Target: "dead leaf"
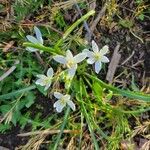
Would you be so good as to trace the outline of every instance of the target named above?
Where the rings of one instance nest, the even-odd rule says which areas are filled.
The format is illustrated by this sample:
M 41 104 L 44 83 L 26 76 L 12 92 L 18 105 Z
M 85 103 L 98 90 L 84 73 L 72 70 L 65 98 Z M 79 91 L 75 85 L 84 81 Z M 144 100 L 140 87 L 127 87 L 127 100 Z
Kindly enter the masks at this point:
M 134 149 L 135 148 L 135 144 L 132 142 L 133 143 L 129 142 L 131 141 L 123 140 L 120 145 L 120 149 L 123 150 L 127 150 Z
M 15 42 L 13 41 L 9 41 L 11 42 L 7 43 L 3 49 L 3 53 L 4 51 L 5 53 L 9 51 L 8 50 L 12 47 Z

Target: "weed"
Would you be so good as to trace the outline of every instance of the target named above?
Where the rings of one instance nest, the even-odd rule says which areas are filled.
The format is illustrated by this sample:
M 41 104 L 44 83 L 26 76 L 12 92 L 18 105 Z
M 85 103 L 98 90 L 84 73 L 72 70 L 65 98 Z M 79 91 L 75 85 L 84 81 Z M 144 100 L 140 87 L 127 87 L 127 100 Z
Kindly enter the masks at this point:
M 23 131 L 27 128 L 27 133 L 21 133 L 17 135 L 20 137 L 29 136 L 28 142 L 23 146 L 19 145 L 19 149 L 39 149 L 43 146 L 49 149 L 77 148 L 80 149 L 105 149 L 112 150 L 120 149 L 124 141 L 128 141 L 131 149 L 133 145 L 132 140 L 136 135 L 141 134 L 148 139 L 149 125 L 149 121 L 139 123 L 139 117 L 141 113 L 149 111 L 150 94 L 144 94 L 136 84 L 134 76 L 132 76 L 131 87 L 134 91 L 129 91 L 129 89 L 122 89 L 109 84 L 100 79 L 99 75 L 107 65 L 102 65 L 110 60 L 106 57 L 109 50 L 109 46 L 103 45 L 100 49 L 94 40 L 88 43 L 82 38 L 82 28 L 78 28 L 81 24 L 95 13 L 93 10 L 82 16 L 69 26 L 64 17 L 62 9 L 71 9 L 75 1 L 69 1 L 58 3 L 57 2 L 53 5 L 51 22 L 58 30 L 46 25 L 36 22 L 34 28 L 35 36 L 31 33 L 24 31 L 22 27 L 16 26 L 20 23 L 13 25 L 13 29 L 8 32 L 3 32 L 0 36 L 1 41 L 13 39 L 15 42 L 12 48 L 15 51 L 3 52 L 1 50 L 0 59 L 1 64 L 0 69 L 0 76 L 5 75 L 10 68 L 13 67 L 13 63 L 18 59 L 19 63 L 15 65 L 15 69 L 0 82 L 0 113 L 1 117 L 0 132 L 7 133 L 14 126 L 19 125 Z M 34 3 L 30 0 L 22 0 L 13 2 L 13 8 L 15 12 L 15 22 L 20 22 L 30 15 L 38 14 L 38 9 L 45 9 L 43 0 L 37 1 Z M 112 21 L 114 16 L 119 13 L 119 5 L 115 0 L 107 2 L 107 10 L 105 16 L 108 27 Z M 120 20 L 119 24 L 128 29 L 133 28 L 133 22 L 126 18 Z M 139 6 L 140 11 L 135 13 L 135 17 L 142 13 L 142 8 Z M 78 1 L 80 7 L 86 8 L 83 2 Z M 138 125 L 133 131 L 132 122 Z M 47 102 L 46 106 L 42 106 L 41 102 Z M 147 149 L 149 144 L 148 142 L 144 144 Z M 45 95 L 40 100 L 40 95 Z M 61 34 L 57 34 L 60 29 Z M 50 1 L 45 4 L 49 5 Z M 5 47 L 2 44 L 2 49 Z M 46 101 L 46 96 L 49 99 Z

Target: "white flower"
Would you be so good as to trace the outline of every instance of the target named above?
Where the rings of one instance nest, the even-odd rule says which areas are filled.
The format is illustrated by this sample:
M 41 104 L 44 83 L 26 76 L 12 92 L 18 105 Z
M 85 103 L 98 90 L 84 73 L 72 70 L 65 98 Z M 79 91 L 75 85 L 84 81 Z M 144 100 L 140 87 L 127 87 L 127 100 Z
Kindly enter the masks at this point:
M 40 74 L 36 76 L 39 78 L 35 83 L 38 85 L 45 86 L 44 90 L 46 91 L 50 86 L 52 81 L 52 79 L 54 72 L 52 68 L 49 68 L 47 72 L 47 76 L 45 75 Z
M 77 63 L 79 63 L 85 59 L 87 55 L 85 54 L 87 53 L 80 53 L 75 56 L 73 56 L 70 50 L 67 50 L 66 55 L 66 57 L 65 57 L 61 55 L 57 55 L 53 57 L 54 60 L 62 64 L 66 65 L 68 71 L 68 75 L 72 77 L 74 76 L 77 68 Z
M 43 41 L 41 32 L 40 31 L 37 27 L 34 27 L 35 35 L 36 33 L 36 38 L 30 35 L 27 35 L 26 37 L 30 42 L 35 44 L 39 44 L 43 45 Z M 31 47 L 27 47 L 26 49 L 31 52 L 34 52 L 39 50 Z
M 54 92 L 54 96 L 59 100 L 54 103 L 54 109 L 55 107 L 57 112 L 62 112 L 63 108 L 67 105 L 74 111 L 75 111 L 75 104 L 70 100 L 71 96 L 67 94 L 65 95 L 62 94 L 58 92 Z
M 102 63 L 108 63 L 109 61 L 109 59 L 105 56 L 104 56 L 107 52 L 108 54 L 108 46 L 106 45 L 101 49 L 99 51 L 98 45 L 94 42 L 96 41 L 92 41 L 92 48 L 93 52 L 86 49 L 83 51 L 88 55 L 86 56 L 90 58 L 87 59 L 87 63 L 90 64 L 94 64 L 95 62 L 95 72 L 98 74 L 102 67 Z

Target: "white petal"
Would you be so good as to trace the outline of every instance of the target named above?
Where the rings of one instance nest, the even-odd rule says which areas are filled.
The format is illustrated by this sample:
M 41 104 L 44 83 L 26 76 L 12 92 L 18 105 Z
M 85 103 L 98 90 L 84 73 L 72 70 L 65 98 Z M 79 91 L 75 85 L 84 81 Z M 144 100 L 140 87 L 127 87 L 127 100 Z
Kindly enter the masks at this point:
M 43 86 L 45 86 L 45 84 L 43 80 L 44 79 L 38 79 L 35 83 L 35 84 Z
M 42 74 L 39 74 L 35 76 L 38 76 L 36 77 L 43 79 L 43 80 L 48 77 L 46 77 L 46 76 Z
M 75 110 L 75 104 L 70 100 L 68 100 L 67 103 L 69 105 L 74 112 Z
M 58 99 L 61 99 L 63 96 L 64 95 L 58 92 L 54 92 L 54 96 Z
M 42 35 L 39 29 L 35 26 L 34 29 L 36 36 L 37 39 L 42 45 L 43 43 Z
M 34 37 L 30 35 L 27 35 L 26 37 L 31 43 L 35 43 L 36 44 L 40 42 Z
M 109 60 L 106 56 L 102 56 L 101 61 L 101 62 L 108 63 L 109 61 Z
M 95 61 L 94 57 L 91 57 L 87 59 L 87 63 L 89 64 L 93 64 Z
M 98 52 L 99 51 L 99 47 L 98 46 L 94 40 L 92 40 L 92 48 L 94 52 Z
M 86 53 L 87 57 L 90 57 L 94 56 L 94 52 L 89 51 L 88 49 L 84 49 L 83 52 L 84 53 Z
M 39 50 L 31 47 L 27 47 L 26 50 L 30 52 L 35 52 Z
M 76 68 L 77 64 L 75 67 L 71 68 L 68 69 L 68 75 L 71 77 L 73 77 L 75 74 L 77 67 Z
M 64 106 L 61 102 L 61 100 L 59 100 L 55 102 L 53 106 L 54 106 L 55 109 L 56 107 L 56 111 L 60 113 L 61 111 L 62 113 L 62 109 L 67 105 L 65 103 Z
M 67 62 L 65 57 L 61 55 L 57 55 L 53 57 L 54 60 L 62 64 L 66 64 Z
M 70 50 L 67 50 L 66 55 L 67 60 L 73 59 L 73 56 Z
M 88 49 L 84 49 L 82 52 L 86 53 L 90 51 Z
M 74 57 L 74 61 L 77 63 L 78 63 L 82 61 L 87 57 L 87 54 L 83 52 L 78 54 Z
M 98 74 L 101 69 L 101 62 L 100 61 L 96 61 L 95 66 L 95 72 Z
M 49 77 L 53 77 L 53 74 L 54 72 L 52 68 L 49 68 L 47 72 L 47 76 Z
M 50 81 L 48 84 L 47 83 L 44 89 L 44 91 L 45 91 L 50 87 L 51 83 Z
M 109 48 L 106 44 L 100 51 L 101 55 L 105 55 L 107 52 L 108 54 Z

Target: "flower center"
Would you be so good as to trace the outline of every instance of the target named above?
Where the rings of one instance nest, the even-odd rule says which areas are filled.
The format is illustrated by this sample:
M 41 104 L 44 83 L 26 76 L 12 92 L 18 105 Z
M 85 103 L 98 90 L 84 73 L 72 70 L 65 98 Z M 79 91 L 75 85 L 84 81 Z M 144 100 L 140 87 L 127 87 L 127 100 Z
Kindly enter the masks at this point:
M 102 55 L 99 53 L 95 53 L 95 55 L 94 56 L 96 61 L 99 61 L 97 60 L 101 59 Z
M 66 104 L 66 100 L 63 98 L 61 98 L 61 105 L 65 105 Z
M 44 83 L 47 84 L 52 81 L 50 80 L 53 78 L 48 77 L 44 79 Z
M 75 64 L 74 61 L 70 60 L 69 62 L 68 60 L 67 66 L 68 68 L 72 68 L 74 65 Z

